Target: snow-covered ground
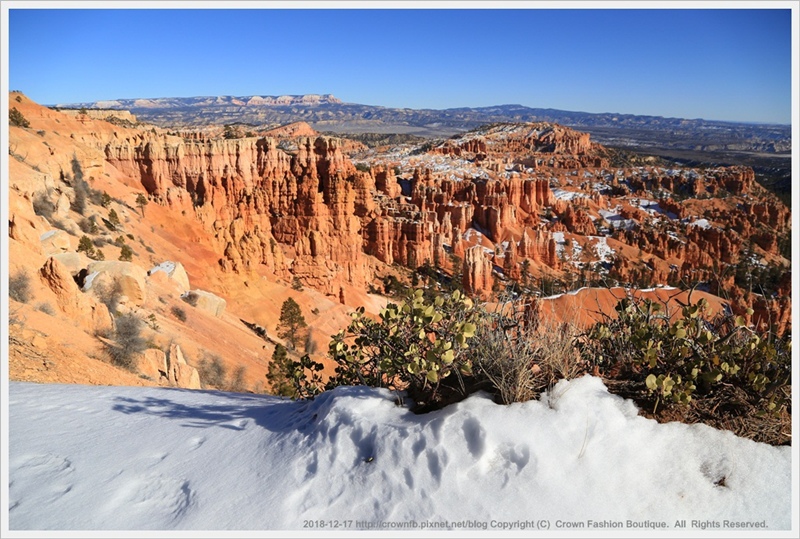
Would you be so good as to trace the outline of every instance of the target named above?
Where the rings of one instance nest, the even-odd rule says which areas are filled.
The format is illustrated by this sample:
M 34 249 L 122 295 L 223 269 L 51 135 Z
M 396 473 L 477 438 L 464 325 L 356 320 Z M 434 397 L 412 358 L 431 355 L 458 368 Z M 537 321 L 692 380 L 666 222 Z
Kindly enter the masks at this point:
M 559 188 L 552 190 L 554 198 L 561 200 L 571 201 L 580 198 L 587 198 L 587 195 L 584 193 L 573 191 L 569 191 Z
M 610 531 L 616 536 L 642 536 L 663 525 L 671 535 L 696 535 L 712 529 L 727 536 L 746 529 L 746 536 L 785 530 L 776 536 L 792 536 L 792 453 L 789 447 L 771 447 L 702 425 L 660 424 L 637 415 L 635 404 L 610 394 L 599 378 L 588 377 L 560 382 L 539 400 L 508 406 L 495 405 L 484 393 L 475 395 L 463 402 L 426 415 L 415 415 L 396 403 L 390 391 L 361 387 L 336 389 L 310 402 L 294 402 L 261 395 L 155 388 L 52 385 L 10 382 L 7 404 L 10 418 L 8 460 L 2 468 L 8 487 L 9 530 L 296 530 L 307 535 L 367 529 L 431 536 L 434 530 L 450 529 L 462 536 L 547 536 L 558 531 L 591 536 Z

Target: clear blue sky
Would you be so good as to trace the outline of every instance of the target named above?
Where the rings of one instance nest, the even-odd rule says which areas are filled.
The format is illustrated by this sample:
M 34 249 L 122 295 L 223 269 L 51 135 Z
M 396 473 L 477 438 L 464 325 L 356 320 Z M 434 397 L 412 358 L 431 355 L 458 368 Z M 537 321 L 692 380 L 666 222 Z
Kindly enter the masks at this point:
M 9 88 L 20 90 L 42 105 L 123 98 L 330 93 L 347 102 L 393 107 L 442 108 L 511 104 L 589 112 L 609 112 L 736 121 L 791 123 L 791 11 L 787 9 L 398 9 L 188 9 L 184 9 L 38 9 L 9 11 Z

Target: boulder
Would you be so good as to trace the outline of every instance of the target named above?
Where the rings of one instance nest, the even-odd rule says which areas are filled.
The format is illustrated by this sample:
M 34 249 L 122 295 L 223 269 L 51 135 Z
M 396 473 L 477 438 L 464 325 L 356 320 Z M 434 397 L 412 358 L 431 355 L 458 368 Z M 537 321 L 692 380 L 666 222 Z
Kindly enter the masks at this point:
M 52 229 L 40 235 L 40 240 L 42 248 L 42 252 L 47 255 L 62 253 L 64 253 L 71 250 L 70 239 L 70 235 L 64 231 L 59 229 Z
M 83 291 L 88 291 L 102 283 L 109 285 L 118 285 L 120 293 L 126 297 L 128 302 L 142 306 L 146 298 L 146 284 L 147 274 L 144 269 L 130 262 L 116 261 L 98 261 L 90 264 L 87 268 L 87 277 L 84 283 Z
M 180 293 L 184 293 L 190 290 L 190 285 L 188 276 L 183 265 L 179 262 L 166 261 L 152 268 L 147 272 L 148 276 L 152 276 L 157 273 L 161 272 L 167 275 L 178 287 Z
M 181 296 L 187 303 L 218 317 L 222 315 L 226 307 L 226 300 L 212 293 L 197 289 L 192 291 L 187 292 Z

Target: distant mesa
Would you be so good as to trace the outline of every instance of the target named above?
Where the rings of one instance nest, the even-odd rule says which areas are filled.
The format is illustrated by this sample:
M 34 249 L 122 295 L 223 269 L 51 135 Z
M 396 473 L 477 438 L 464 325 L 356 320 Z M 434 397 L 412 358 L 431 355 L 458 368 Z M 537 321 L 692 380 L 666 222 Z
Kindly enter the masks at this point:
M 343 104 L 341 100 L 330 94 L 305 94 L 303 95 L 260 96 L 204 96 L 188 98 L 177 98 L 173 97 L 161 98 L 147 98 L 123 99 L 55 105 L 60 108 L 121 108 L 170 109 L 187 107 L 220 106 L 241 106 L 250 107 L 337 104 Z

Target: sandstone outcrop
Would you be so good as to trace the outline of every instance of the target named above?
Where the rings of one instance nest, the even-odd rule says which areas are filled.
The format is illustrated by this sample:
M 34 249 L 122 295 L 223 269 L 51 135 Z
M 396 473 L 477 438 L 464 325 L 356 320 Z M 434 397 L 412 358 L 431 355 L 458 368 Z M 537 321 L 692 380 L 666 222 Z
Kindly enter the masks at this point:
M 182 388 L 191 389 L 201 389 L 199 374 L 195 368 L 187 364 L 179 345 L 171 344 L 167 358 L 168 380 L 171 385 Z
M 72 276 L 63 264 L 51 256 L 39 270 L 39 276 L 43 284 L 54 294 L 58 308 L 70 319 L 80 326 L 95 332 L 106 332 L 112 327 L 112 320 L 106 305 L 82 293 Z
M 492 274 L 492 262 L 484 255 L 483 248 L 479 246 L 475 246 L 466 250 L 464 259 L 462 273 L 462 283 L 465 291 L 469 293 L 482 297 L 487 297 L 491 293 L 494 282 Z
M 167 356 L 162 350 L 158 349 L 149 348 L 142 353 L 138 359 L 137 368 L 138 372 L 146 376 L 154 381 L 162 381 L 168 384 L 168 374 L 169 370 L 167 364 Z

